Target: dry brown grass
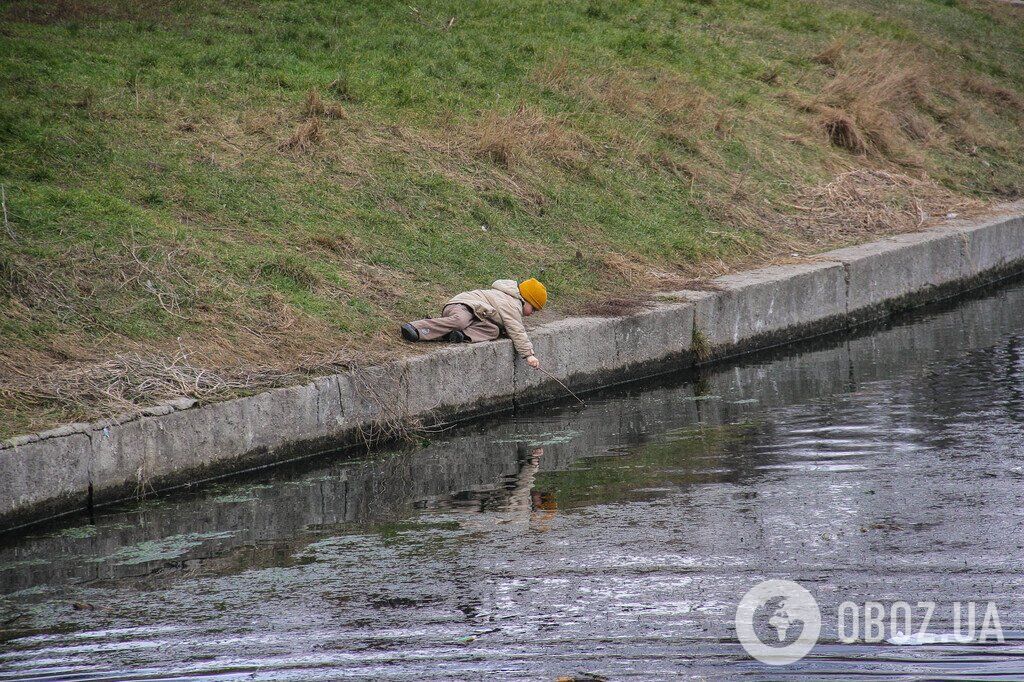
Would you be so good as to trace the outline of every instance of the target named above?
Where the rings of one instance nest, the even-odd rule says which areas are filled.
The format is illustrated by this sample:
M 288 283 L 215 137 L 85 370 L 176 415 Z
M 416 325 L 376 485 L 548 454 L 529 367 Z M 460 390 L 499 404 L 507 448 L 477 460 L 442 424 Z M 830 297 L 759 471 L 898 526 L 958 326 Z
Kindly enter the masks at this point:
M 77 337 L 49 338 L 46 349 L 0 349 L 0 406 L 33 416 L 36 421 L 24 425 L 23 433 L 61 422 L 91 421 L 116 415 L 139 415 L 143 409 L 168 399 L 188 397 L 203 401 L 224 399 L 277 386 L 293 384 L 312 376 L 380 363 L 397 353 L 380 351 L 379 345 L 357 347 L 359 343 L 316 320 L 300 313 L 273 292 L 264 296 L 257 310 L 240 310 L 216 331 L 181 337 L 172 348 L 150 343 L 119 344 L 119 351 L 97 348 Z
M 518 108 L 510 114 L 488 111 L 467 122 L 443 122 L 436 128 L 416 127 L 378 121 L 357 103 L 342 112 L 340 105 L 334 113 L 315 90 L 306 96 L 300 111 L 277 108 L 245 111 L 220 120 L 180 127 L 180 118 L 168 120 L 178 135 L 197 148 L 196 159 L 226 169 L 254 163 L 279 168 L 282 172 L 307 171 L 318 177 L 330 177 L 340 188 L 351 189 L 372 183 L 376 161 L 382 154 L 399 156 L 450 181 L 482 193 L 497 191 L 506 192 L 518 198 L 526 210 L 537 210 L 546 200 L 534 181 L 538 162 L 553 162 L 567 168 L 576 168 L 591 152 L 581 136 L 567 129 L 566 122 L 530 108 Z M 407 210 L 388 197 L 380 196 L 383 206 L 400 214 Z
M 777 218 L 782 224 L 786 224 L 813 249 L 816 244 L 826 243 L 839 244 L 863 241 L 879 235 L 914 231 L 940 222 L 951 215 L 968 216 L 981 212 L 985 206 L 983 202 L 956 194 L 930 180 L 914 178 L 904 174 L 880 170 L 858 169 L 842 173 L 830 182 L 805 189 L 784 205 L 791 213 Z
M 637 119 L 651 115 L 649 99 L 651 95 L 651 91 L 643 75 L 620 70 L 616 70 L 608 73 L 591 74 L 585 77 L 570 81 L 563 87 L 563 92 L 583 101 L 587 100 L 605 105 L 610 110 L 624 117 Z
M 62 269 L 54 268 L 51 263 L 20 256 L 0 254 L 0 301 L 5 304 L 7 315 L 29 320 L 51 314 L 60 319 L 84 317 L 82 324 L 93 331 L 106 329 L 102 312 L 105 306 L 120 307 L 118 313 L 132 313 L 134 309 L 153 301 L 166 313 L 181 320 L 189 319 L 191 307 L 210 293 L 212 279 L 198 272 L 194 256 L 199 251 L 193 239 L 182 239 L 172 247 L 141 247 L 131 235 L 120 240 L 116 248 L 100 254 L 80 245 L 67 247 L 61 255 Z
M 225 399 L 269 388 L 294 384 L 320 374 L 348 371 L 385 361 L 385 355 L 336 348 L 328 351 L 295 354 L 289 364 L 265 363 L 254 357 L 235 358 L 231 365 L 214 365 L 201 353 L 187 350 L 184 345 L 165 354 L 151 350 L 119 353 L 97 360 L 56 362 L 43 354 L 33 358 L 35 369 L 50 367 L 50 372 L 25 372 L 20 369 L 25 358 L 12 358 L 0 353 L 0 404 L 21 409 L 44 408 L 61 421 L 91 421 L 104 418 L 139 416 L 145 408 L 168 400 L 185 397 L 207 402 Z
M 596 103 L 621 116 L 650 125 L 662 136 L 692 151 L 707 152 L 707 146 L 700 143 L 701 138 L 713 131 L 721 133 L 726 129 L 727 112 L 705 91 L 677 74 L 664 71 L 653 72 L 630 70 L 615 70 L 605 73 L 584 75 L 574 70 L 565 55 L 559 55 L 544 64 L 532 74 L 532 80 L 543 87 L 574 98 L 584 103 Z
M 814 59 L 827 66 L 828 79 L 819 92 L 809 99 L 791 92 L 787 95 L 797 109 L 814 115 L 824 136 L 833 146 L 874 160 L 891 162 L 901 166 L 915 168 L 921 165 L 921 149 L 948 141 L 966 148 L 982 145 L 1000 150 L 1005 144 L 982 123 L 976 113 L 979 107 L 1024 119 L 1024 97 L 979 75 L 955 76 L 937 70 L 934 60 L 930 61 L 916 51 L 901 45 L 876 41 L 854 46 L 842 39 L 833 42 Z
M 896 171 L 860 168 L 842 172 L 827 182 L 798 189 L 787 198 L 773 203 L 743 199 L 743 192 L 706 193 L 699 198 L 705 208 L 719 223 L 737 226 L 760 235 L 760 240 L 753 242 L 741 238 L 738 232 L 719 230 L 709 232 L 710 236 L 735 243 L 739 254 L 726 261 L 706 257 L 698 266 L 687 268 L 684 274 L 692 277 L 698 282 L 739 269 L 758 267 L 765 264 L 803 261 L 821 251 L 825 245 L 832 247 L 865 242 L 881 236 L 924 229 L 952 216 L 967 217 L 984 212 L 987 203 L 952 192 L 924 176 L 916 178 Z M 692 282 L 680 288 L 695 288 Z
M 654 265 L 635 255 L 629 255 L 618 253 L 610 249 L 602 249 L 597 259 L 607 279 L 623 283 L 631 291 L 648 291 L 669 289 L 679 284 L 682 280 L 680 274 Z M 583 256 L 578 250 L 577 257 Z
M 553 92 L 562 92 L 572 80 L 575 74 L 576 66 L 567 52 L 563 51 L 555 54 L 546 60 L 534 70 L 530 77 L 532 81 L 543 88 Z
M 555 65 L 534 75 L 563 94 L 578 99 L 586 109 L 596 105 L 626 119 L 633 135 L 614 135 L 609 151 L 613 161 L 627 172 L 650 172 L 652 168 L 675 177 L 688 192 L 687 201 L 699 205 L 705 212 L 722 215 L 718 203 L 737 175 L 721 155 L 722 144 L 735 138 L 737 126 L 744 125 L 737 112 L 704 89 L 678 74 L 665 71 L 616 70 L 602 74 L 587 74 Z M 715 271 L 724 271 L 724 266 L 713 264 Z M 670 144 L 669 150 L 662 146 L 663 141 Z
M 1010 114 L 1019 119 L 1024 118 L 1024 98 L 1020 94 L 1002 86 L 989 79 L 977 74 L 970 74 L 963 77 L 961 81 L 963 88 L 979 96 Z
M 582 162 L 585 157 L 586 149 L 583 138 L 566 127 L 561 120 L 549 116 L 535 108 L 522 104 L 508 114 L 492 111 L 486 112 L 467 129 L 471 144 L 477 155 L 508 169 L 533 163 L 539 159 L 544 159 L 565 167 L 571 167 Z
M 844 35 L 834 39 L 823 49 L 813 56 L 813 61 L 826 66 L 832 67 L 836 67 L 847 48 L 847 39 Z
M 326 125 L 322 122 L 326 119 L 347 119 L 348 115 L 345 109 L 337 104 L 325 102 L 316 88 L 308 91 L 304 103 L 303 118 L 289 137 L 278 145 L 279 151 L 294 151 L 300 154 L 309 154 L 323 146 L 327 135 Z M 250 120 L 245 129 L 250 133 L 266 133 L 280 123 L 282 117 L 280 113 L 275 117 L 272 112 Z
M 330 252 L 334 254 L 351 257 L 357 254 L 358 247 L 351 236 L 343 234 L 332 234 L 330 235 L 315 235 L 309 239 L 310 245 Z
M 134 414 L 162 399 L 185 396 L 207 401 L 295 381 L 302 377 L 347 366 L 357 357 L 363 362 L 373 358 L 373 348 L 351 349 L 356 340 L 318 318 L 300 311 L 276 291 L 267 291 L 252 301 L 255 288 L 203 268 L 195 243 L 186 238 L 168 247 L 153 244 L 143 247 L 126 237 L 117 250 L 99 256 L 69 247 L 65 254 L 66 267 L 60 270 L 21 258 L 0 258 L 0 295 L 6 315 L 27 325 L 52 316 L 76 320 L 75 331 L 51 335 L 33 344 L 0 349 L 0 407 L 36 420 L 13 428 L 28 432 L 57 422 L 86 421 L 121 413 Z M 185 322 L 176 342 L 131 341 L 106 325 L 109 310 L 129 314 L 152 301 L 168 314 Z M 326 297 L 341 295 L 297 257 L 281 255 L 253 268 L 253 279 L 283 276 Z M 383 307 L 405 293 L 398 286 L 389 286 L 400 274 L 378 270 L 358 275 L 381 292 L 376 300 Z M 344 244 L 338 244 L 340 262 L 351 262 L 352 255 Z
M 820 113 L 820 124 L 832 145 L 856 154 L 866 153 L 868 149 L 868 144 L 861 132 L 860 127 L 852 116 L 843 110 L 830 107 L 823 107 Z
M 183 349 L 173 355 L 129 353 L 118 355 L 100 362 L 63 364 L 59 373 L 19 377 L 20 381 L 6 377 L 0 379 L 0 396 L 8 400 L 35 401 L 57 406 L 71 413 L 87 414 L 98 408 L 104 414 L 137 413 L 142 405 L 152 405 L 163 400 L 184 396 L 204 400 L 229 397 L 241 391 L 278 385 L 295 380 L 295 376 L 275 370 L 249 367 L 231 372 L 211 369 L 194 362 L 189 353 Z

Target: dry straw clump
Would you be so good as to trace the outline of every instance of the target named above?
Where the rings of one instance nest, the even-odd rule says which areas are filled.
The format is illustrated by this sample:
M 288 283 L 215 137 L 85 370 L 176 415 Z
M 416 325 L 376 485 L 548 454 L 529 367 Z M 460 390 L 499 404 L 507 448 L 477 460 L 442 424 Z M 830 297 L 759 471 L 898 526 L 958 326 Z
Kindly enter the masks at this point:
M 901 45 L 873 41 L 856 48 L 849 47 L 845 39 L 838 39 L 814 57 L 815 61 L 825 65 L 829 79 L 815 96 L 809 100 L 791 95 L 799 108 L 817 116 L 818 125 L 832 145 L 852 153 L 912 166 L 920 165 L 913 148 L 948 142 L 951 137 L 956 144 L 968 147 L 981 145 L 1001 149 L 1006 143 L 977 117 L 978 109 L 986 109 L 1020 120 L 1024 117 L 1024 97 L 978 74 L 958 75 L 938 72 L 934 66 L 916 52 Z
M 304 104 L 303 119 L 289 137 L 278 146 L 279 151 L 296 151 L 302 154 L 309 154 L 325 140 L 326 131 L 322 119 L 347 119 L 347 113 L 344 108 L 337 104 L 325 102 L 316 89 L 311 89 L 307 94 Z
M 307 94 L 305 102 L 305 114 L 307 118 L 322 117 L 330 119 L 342 119 L 347 117 L 347 112 L 341 105 L 325 102 L 322 98 L 319 92 L 315 89 L 311 89 Z
M 818 113 L 821 127 L 833 145 L 857 154 L 866 154 L 907 162 L 908 153 L 905 144 L 908 139 L 927 141 L 935 134 L 935 126 L 922 115 L 921 110 L 928 106 L 935 87 L 929 67 L 912 53 L 880 45 L 850 53 L 841 42 L 831 46 L 817 56 L 817 61 L 828 64 L 835 72 L 810 107 Z
M 288 150 L 297 151 L 301 153 L 308 153 L 312 151 L 322 139 L 323 131 L 323 127 L 320 118 L 315 115 L 301 122 L 290 137 L 279 146 L 280 150 L 284 151 Z

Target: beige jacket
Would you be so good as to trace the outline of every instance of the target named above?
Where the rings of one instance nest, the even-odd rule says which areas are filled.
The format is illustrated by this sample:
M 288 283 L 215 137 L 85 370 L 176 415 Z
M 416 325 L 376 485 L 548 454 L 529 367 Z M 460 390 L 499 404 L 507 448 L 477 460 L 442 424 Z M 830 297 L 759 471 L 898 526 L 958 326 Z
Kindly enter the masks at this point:
M 524 327 L 522 313 L 524 300 L 519 293 L 518 284 L 515 280 L 496 280 L 490 289 L 480 289 L 461 293 L 451 299 L 446 305 L 456 303 L 468 306 L 476 316 L 496 323 L 511 339 L 517 352 L 524 358 L 534 354 L 533 347 Z

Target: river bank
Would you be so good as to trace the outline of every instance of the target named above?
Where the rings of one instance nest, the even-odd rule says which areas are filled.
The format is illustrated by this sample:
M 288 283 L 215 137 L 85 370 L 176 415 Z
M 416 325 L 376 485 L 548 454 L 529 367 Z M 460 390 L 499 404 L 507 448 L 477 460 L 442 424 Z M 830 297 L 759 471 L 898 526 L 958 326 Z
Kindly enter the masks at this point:
M 1 528 L 7 530 L 43 518 L 232 473 L 385 438 L 407 428 L 443 424 L 560 395 L 560 384 L 516 361 L 508 340 L 443 349 L 412 359 L 321 378 L 306 384 L 202 406 L 186 400 L 153 408 L 143 417 L 76 425 L 7 440 L 0 447 L 0 481 L 7 494 L 0 508 Z M 539 327 L 532 332 L 537 354 L 550 373 L 577 391 L 703 363 L 813 335 L 840 330 L 920 304 L 944 298 L 1019 271 L 1024 262 L 1024 206 L 1015 203 L 984 221 L 950 223 L 928 231 L 905 234 L 860 246 L 827 252 L 803 263 L 776 266 L 715 278 L 709 291 L 680 291 L 662 295 L 656 305 L 630 316 L 569 318 Z
M 316 458 L 153 499 L 131 501 L 6 537 L 0 552 L 0 677 L 270 679 L 554 679 L 587 671 L 607 678 L 761 680 L 942 678 L 1021 678 L 1021 574 L 1013 548 L 1021 543 L 1022 407 L 1024 278 L 837 334 L 587 394 L 585 407 L 570 401 L 530 406 L 431 435 L 430 442 L 364 456 Z M 747 589 L 765 578 L 794 579 L 811 591 L 822 610 L 822 637 L 806 660 L 788 667 L 760 666 L 740 646 L 733 625 L 737 602 Z M 996 603 L 1006 642 L 943 643 L 910 649 L 892 642 L 840 641 L 840 603 L 901 599 L 913 605 L 913 626 L 937 637 L 968 629 L 966 598 Z M 886 618 L 881 631 L 887 639 L 901 623 Z M 937 604 L 927 627 L 921 600 Z M 961 603 L 959 627 L 951 606 Z

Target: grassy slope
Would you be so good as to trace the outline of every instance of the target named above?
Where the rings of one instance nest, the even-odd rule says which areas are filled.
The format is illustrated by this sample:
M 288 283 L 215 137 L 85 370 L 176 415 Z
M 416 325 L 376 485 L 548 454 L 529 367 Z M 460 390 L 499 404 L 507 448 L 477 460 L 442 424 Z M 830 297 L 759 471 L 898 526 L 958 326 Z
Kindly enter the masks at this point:
M 996 3 L 955 0 L 941 2 L 706 0 L 702 2 L 447 2 L 351 2 L 153 3 L 101 2 L 102 11 L 43 2 L 8 2 L 0 29 L 0 182 L 5 186 L 11 229 L 0 233 L 0 435 L 113 410 L 121 400 L 145 401 L 157 393 L 225 394 L 265 375 L 357 357 L 360 349 L 393 347 L 393 322 L 433 311 L 448 293 L 506 276 L 543 275 L 564 311 L 601 296 L 664 284 L 785 253 L 822 248 L 858 235 L 801 228 L 786 205 L 845 170 L 868 167 L 930 179 L 953 194 L 991 199 L 1020 196 L 1024 187 L 1020 92 L 1024 90 L 1024 13 Z M 852 135 L 854 153 L 830 143 L 822 125 L 830 120 Z M 910 206 L 910 191 L 898 188 L 890 201 Z M 866 221 L 865 234 L 898 226 Z M 197 380 L 195 366 L 216 370 Z

